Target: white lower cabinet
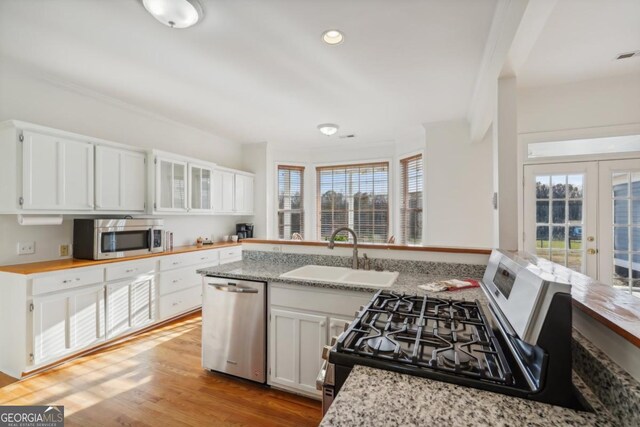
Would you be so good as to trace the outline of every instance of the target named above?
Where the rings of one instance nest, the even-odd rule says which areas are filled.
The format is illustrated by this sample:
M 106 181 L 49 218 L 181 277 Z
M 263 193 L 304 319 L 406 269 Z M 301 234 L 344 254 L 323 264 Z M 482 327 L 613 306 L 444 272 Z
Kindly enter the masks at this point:
M 128 280 L 106 284 L 106 295 L 107 319 L 106 334 L 108 339 L 110 339 L 130 331 L 144 326 L 150 323 L 154 320 L 155 290 L 155 281 L 153 277 L 146 277 L 136 280 Z
M 33 324 L 34 342 L 33 363 L 38 364 L 64 356 L 69 351 L 69 347 L 67 337 L 67 332 L 69 328 L 68 311 L 68 295 L 64 294 L 51 295 L 33 298 Z
M 104 286 L 101 284 L 90 287 L 41 296 L 33 297 L 33 333 L 34 341 L 33 364 L 40 364 L 60 358 L 69 353 L 75 352 L 104 340 Z
M 321 357 L 323 346 L 328 344 L 332 336 L 339 335 L 344 330 L 344 326 L 353 320 L 353 316 L 360 306 L 369 302 L 372 294 L 345 290 L 325 289 L 276 283 L 269 283 L 270 296 L 269 335 L 269 384 L 311 396 L 318 397 L 322 394 L 316 390 L 315 382 L 322 365 Z
M 297 389 L 312 394 L 318 394 L 315 387 L 315 380 L 321 367 L 321 354 L 323 346 L 327 344 L 327 317 L 315 315 L 289 310 L 271 309 L 270 337 L 272 341 L 270 358 L 271 362 L 271 383 Z
M 104 286 L 102 284 L 73 292 L 69 297 L 69 337 L 71 350 L 74 351 L 97 344 L 105 339 L 105 320 L 104 297 Z

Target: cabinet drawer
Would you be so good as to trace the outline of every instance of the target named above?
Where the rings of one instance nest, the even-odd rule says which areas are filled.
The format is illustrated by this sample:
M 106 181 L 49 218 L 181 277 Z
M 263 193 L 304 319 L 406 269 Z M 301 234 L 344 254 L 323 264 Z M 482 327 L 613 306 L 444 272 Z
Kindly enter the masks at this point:
M 36 295 L 74 288 L 91 284 L 100 283 L 104 281 L 104 268 L 93 269 L 74 269 L 66 270 L 62 272 L 34 278 L 32 282 L 32 294 Z
M 310 288 L 296 288 L 280 287 L 277 285 L 272 285 L 270 292 L 270 297 L 271 305 L 290 307 L 300 310 L 306 310 L 318 312 L 329 313 L 343 316 L 347 319 L 352 319 L 355 313 L 361 306 L 369 303 L 374 293 L 349 291 L 349 290 L 339 291 L 328 291 Z
M 160 276 L 160 295 L 164 295 L 191 287 L 196 286 L 201 286 L 202 282 L 202 277 L 196 273 L 196 267 L 188 267 L 161 273 Z
M 136 276 L 154 274 L 156 269 L 156 260 L 146 260 L 144 261 L 127 262 L 115 263 L 105 268 L 105 275 L 106 281 L 113 281 Z
M 190 265 L 201 264 L 217 265 L 219 257 L 218 251 L 211 249 L 213 250 L 204 250 L 182 254 L 165 256 L 160 258 L 160 271 L 174 269 Z
M 195 308 L 202 305 L 202 286 L 194 286 L 196 287 L 189 288 L 160 297 L 159 312 L 160 310 L 160 318 L 165 319 L 175 315 Z
M 220 264 L 223 264 L 242 260 L 242 246 L 234 246 L 230 247 L 219 249 L 220 259 Z

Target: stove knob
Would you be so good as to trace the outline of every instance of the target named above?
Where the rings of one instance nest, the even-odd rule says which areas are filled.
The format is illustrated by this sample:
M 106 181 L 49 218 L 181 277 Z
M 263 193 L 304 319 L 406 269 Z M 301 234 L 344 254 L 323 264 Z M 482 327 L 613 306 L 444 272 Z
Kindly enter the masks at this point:
M 344 327 L 343 332 L 348 330 L 348 329 L 350 325 L 349 323 L 345 323 Z
M 337 336 L 333 336 L 330 342 L 332 348 L 336 343 L 339 337 Z
M 323 347 L 322 354 L 322 359 L 328 361 L 329 357 L 329 352 L 331 351 L 332 347 L 333 346 L 326 345 Z

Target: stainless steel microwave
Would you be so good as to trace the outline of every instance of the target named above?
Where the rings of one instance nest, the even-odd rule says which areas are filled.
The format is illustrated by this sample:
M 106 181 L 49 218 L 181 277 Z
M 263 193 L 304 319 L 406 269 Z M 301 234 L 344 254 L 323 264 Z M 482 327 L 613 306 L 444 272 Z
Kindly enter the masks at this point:
M 73 242 L 73 258 L 99 260 L 119 258 L 164 252 L 165 248 L 164 235 L 164 221 L 160 219 L 74 219 Z

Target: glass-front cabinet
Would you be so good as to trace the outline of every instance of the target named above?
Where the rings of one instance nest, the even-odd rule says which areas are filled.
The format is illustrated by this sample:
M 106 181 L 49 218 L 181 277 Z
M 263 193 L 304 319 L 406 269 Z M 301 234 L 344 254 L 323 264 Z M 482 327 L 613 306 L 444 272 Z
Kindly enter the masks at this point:
M 193 164 L 189 164 L 190 194 L 189 205 L 189 209 L 195 211 L 212 211 L 212 170 L 210 167 L 197 165 Z
M 156 201 L 154 207 L 156 211 L 187 211 L 187 163 L 180 161 L 158 157 L 156 160 Z

